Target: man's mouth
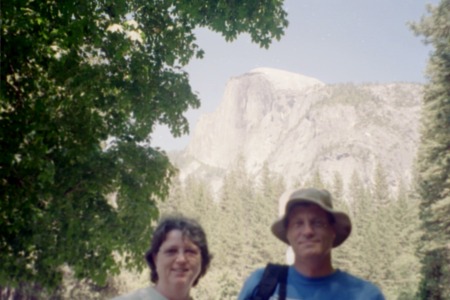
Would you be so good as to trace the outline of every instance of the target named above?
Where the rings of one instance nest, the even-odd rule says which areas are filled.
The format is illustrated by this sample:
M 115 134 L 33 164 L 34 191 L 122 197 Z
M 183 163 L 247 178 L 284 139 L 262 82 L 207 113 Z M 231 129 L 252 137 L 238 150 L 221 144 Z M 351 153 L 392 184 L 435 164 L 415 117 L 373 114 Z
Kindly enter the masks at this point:
M 298 244 L 308 246 L 311 245 L 316 245 L 317 243 L 317 241 L 309 240 L 307 241 L 303 241 Z

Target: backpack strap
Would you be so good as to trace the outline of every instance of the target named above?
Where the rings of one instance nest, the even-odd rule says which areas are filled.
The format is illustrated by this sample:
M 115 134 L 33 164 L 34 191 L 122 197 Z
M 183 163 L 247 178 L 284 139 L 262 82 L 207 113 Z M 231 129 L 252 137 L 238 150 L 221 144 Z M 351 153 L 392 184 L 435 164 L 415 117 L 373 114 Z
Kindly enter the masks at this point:
M 280 265 L 279 268 L 280 268 L 279 277 L 279 281 L 280 285 L 279 290 L 279 296 L 278 300 L 285 300 L 287 295 L 287 281 L 288 271 L 289 267 L 285 265 Z
M 273 295 L 275 290 L 278 283 L 280 284 L 279 293 L 279 300 L 286 300 L 286 286 L 288 269 L 288 265 L 283 265 L 268 263 L 266 267 L 261 280 L 256 287 L 252 300 L 267 300 Z

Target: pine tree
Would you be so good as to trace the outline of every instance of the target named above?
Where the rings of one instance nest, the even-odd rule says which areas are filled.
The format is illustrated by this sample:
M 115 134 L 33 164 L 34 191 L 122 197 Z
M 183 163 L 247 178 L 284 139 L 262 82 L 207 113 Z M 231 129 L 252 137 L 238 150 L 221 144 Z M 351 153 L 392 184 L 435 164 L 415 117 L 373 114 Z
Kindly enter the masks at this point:
M 285 184 L 282 176 L 271 171 L 267 163 L 266 162 L 263 166 L 257 187 L 256 196 L 258 200 L 258 206 L 254 212 L 257 217 L 257 221 L 255 225 L 255 230 L 253 237 L 259 245 L 255 249 L 259 249 L 259 253 L 257 260 L 257 264 L 262 265 L 270 261 L 271 262 L 285 263 L 285 254 L 286 246 L 273 236 L 270 230 L 270 227 L 275 220 L 279 217 L 278 214 L 280 209 L 278 200 L 279 198 L 285 190 Z
M 340 209 L 348 208 L 346 204 L 348 203 L 344 199 L 345 192 L 344 189 L 344 184 L 341 173 L 335 172 L 333 178 L 332 186 L 331 191 L 330 189 L 332 195 L 335 200 L 334 205 L 335 208 Z
M 450 299 L 450 243 L 450 133 L 450 12 L 450 0 L 442 0 L 437 6 L 428 6 L 429 14 L 423 18 L 420 23 L 413 25 L 413 29 L 416 33 L 424 36 L 426 43 L 430 44 L 433 48 L 428 65 L 429 82 L 425 87 L 422 114 L 422 124 L 421 137 L 417 160 L 418 170 L 418 191 L 421 197 L 420 214 L 425 232 L 422 238 L 423 243 L 421 249 L 425 254 L 423 262 L 422 277 L 419 293 L 420 299 Z
M 241 155 L 233 165 L 224 178 L 223 185 L 220 192 L 219 207 L 219 214 L 216 220 L 220 220 L 220 227 L 217 226 L 214 234 L 220 237 L 216 246 L 216 263 L 220 265 L 222 269 L 221 275 L 227 272 L 234 275 L 231 277 L 227 277 L 227 288 L 240 286 L 245 278 L 248 274 L 246 267 L 250 262 L 254 261 L 255 251 L 252 246 L 253 241 L 251 232 L 253 227 L 252 221 L 254 218 L 252 214 L 255 199 L 254 194 L 254 182 L 247 173 L 245 167 L 245 161 Z M 226 294 L 227 297 L 236 297 L 239 290 L 238 287 L 232 294 L 229 290 Z
M 170 188 L 169 195 L 165 200 L 161 200 L 161 198 L 158 204 L 159 211 L 161 215 L 164 215 L 176 212 L 180 211 L 179 210 L 179 205 L 184 202 L 184 189 L 180 179 L 177 175 L 172 181 Z
M 351 249 L 352 249 L 352 258 L 351 256 L 352 267 L 350 271 L 365 278 L 369 279 L 372 273 L 372 262 L 369 258 L 372 252 L 372 250 L 368 244 L 369 240 L 372 238 L 368 233 L 372 218 L 374 215 L 369 192 L 362 181 L 359 174 L 355 171 L 352 174 L 349 185 L 348 190 L 350 205 L 350 216 L 352 220 L 352 233 L 347 242 L 343 245 Z M 343 248 L 339 250 L 345 250 Z
M 353 237 L 348 239 L 345 243 L 338 248 L 333 251 L 333 264 L 338 268 L 345 270 L 350 270 L 355 261 L 354 251 L 350 251 L 354 245 L 351 241 L 353 240 L 354 234 Z M 342 177 L 340 173 L 335 172 L 333 178 L 333 183 L 331 188 L 328 188 L 333 196 L 333 205 L 334 209 L 345 212 L 350 215 L 350 211 L 348 203 L 348 200 L 344 200 L 344 185 Z
M 394 237 L 392 247 L 394 251 L 389 269 L 392 275 L 392 289 L 399 298 L 402 294 L 406 299 L 411 299 L 416 292 L 420 277 L 420 259 L 415 251 L 421 235 L 420 231 L 419 212 L 418 208 L 419 202 L 414 198 L 407 185 L 400 178 L 396 200 L 390 205 L 389 210 L 391 217 L 390 219 L 393 225 L 392 230 Z
M 305 189 L 306 188 L 310 187 L 319 188 L 325 188 L 326 183 L 325 183 L 319 170 L 317 169 L 314 170 L 314 171 L 304 184 Z
M 367 218 L 374 213 L 373 206 L 370 201 L 371 201 L 370 191 L 366 188 L 359 174 L 355 170 L 352 174 L 348 190 L 350 205 L 351 203 L 351 214 L 355 224 L 353 231 L 354 233 L 358 234 L 358 231 L 362 231 L 368 223 Z
M 372 193 L 374 202 L 376 203 L 376 207 L 379 208 L 388 205 L 391 200 L 391 194 L 389 186 L 387 174 L 383 166 L 378 162 L 376 166 L 374 176 Z

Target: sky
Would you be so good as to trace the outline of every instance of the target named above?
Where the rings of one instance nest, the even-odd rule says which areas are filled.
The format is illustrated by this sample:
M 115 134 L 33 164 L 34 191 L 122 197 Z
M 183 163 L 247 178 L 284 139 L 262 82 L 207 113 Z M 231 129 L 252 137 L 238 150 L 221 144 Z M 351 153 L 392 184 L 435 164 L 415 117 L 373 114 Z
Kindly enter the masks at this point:
M 426 6 L 430 4 L 438 4 L 437 0 L 285 0 L 284 7 L 288 14 L 289 25 L 280 41 L 274 41 L 268 49 L 264 49 L 251 42 L 248 35 L 242 35 L 232 42 L 226 42 L 220 34 L 204 29 L 197 29 L 197 43 L 205 52 L 204 59 L 194 59 L 184 68 L 189 74 L 191 86 L 200 98 L 201 108 L 184 113 L 190 123 L 190 135 L 194 132 L 196 124 L 200 115 L 214 111 L 219 105 L 228 80 L 259 67 L 269 67 L 309 76 L 328 84 L 341 83 L 375 83 L 408 82 L 426 83 L 425 71 L 431 48 L 422 42 L 422 38 L 415 35 L 408 25 L 409 22 L 418 22 L 427 13 Z M 167 128 L 159 126 L 151 136 L 151 145 L 166 151 L 183 150 L 188 144 L 190 136 L 186 135 L 174 139 Z

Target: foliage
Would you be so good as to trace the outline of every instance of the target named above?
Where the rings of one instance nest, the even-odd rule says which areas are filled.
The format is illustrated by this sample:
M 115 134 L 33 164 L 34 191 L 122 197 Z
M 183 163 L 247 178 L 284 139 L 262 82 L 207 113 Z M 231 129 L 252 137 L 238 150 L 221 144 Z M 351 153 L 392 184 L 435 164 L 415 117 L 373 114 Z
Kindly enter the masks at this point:
M 413 28 L 416 33 L 424 36 L 424 42 L 430 44 L 433 48 L 428 65 L 429 82 L 425 88 L 424 100 L 422 114 L 422 126 L 421 139 L 417 158 L 418 172 L 417 186 L 421 201 L 421 216 L 425 233 L 422 239 L 423 243 L 420 251 L 425 254 L 423 262 L 421 289 L 419 295 L 421 299 L 448 299 L 450 292 L 448 285 L 450 281 L 450 272 L 447 264 L 450 259 L 450 125 L 450 22 L 450 0 L 442 0 L 438 5 L 428 7 L 429 15 L 423 17 L 419 24 L 413 24 Z
M 0 133 L 0 226 L 2 230 L 0 238 L 0 286 L 13 286 L 26 282 L 53 289 L 61 282 L 61 265 L 67 265 L 74 270 L 76 278 L 88 278 L 99 284 L 104 283 L 108 273 L 117 271 L 117 263 L 112 254 L 119 253 L 128 267 L 143 267 L 141 258 L 151 231 L 151 221 L 159 215 L 153 199 L 167 196 L 170 180 L 175 171 L 164 152 L 151 147 L 150 135 L 157 124 L 166 124 L 175 137 L 188 132 L 188 123 L 183 114 L 187 109 L 199 107 L 199 98 L 191 91 L 188 74 L 182 69 L 192 57 L 203 57 L 203 52 L 195 42 L 195 27 L 206 27 L 223 34 L 226 40 L 232 41 L 241 33 L 249 33 L 252 41 L 267 48 L 270 41 L 281 37 L 287 24 L 281 0 L 237 2 L 232 5 L 227 1 L 208 0 L 202 1 L 53 1 L 12 0 L 1 2 L 1 40 Z

